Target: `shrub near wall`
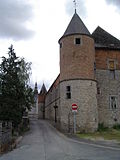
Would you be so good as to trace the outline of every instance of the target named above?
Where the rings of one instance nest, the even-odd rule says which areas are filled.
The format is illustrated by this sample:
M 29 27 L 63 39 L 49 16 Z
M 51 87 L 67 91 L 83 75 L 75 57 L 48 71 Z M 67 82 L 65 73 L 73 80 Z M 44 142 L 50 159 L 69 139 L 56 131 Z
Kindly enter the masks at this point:
M 12 123 L 10 122 L 0 122 L 0 153 L 2 153 L 10 149 L 11 148 L 12 138 Z

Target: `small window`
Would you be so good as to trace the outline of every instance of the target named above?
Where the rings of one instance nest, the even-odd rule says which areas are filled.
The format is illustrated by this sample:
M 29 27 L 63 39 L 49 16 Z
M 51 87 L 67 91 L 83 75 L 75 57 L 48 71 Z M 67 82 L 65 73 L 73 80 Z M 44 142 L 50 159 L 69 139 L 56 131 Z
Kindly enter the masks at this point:
M 66 97 L 67 99 L 71 99 L 71 86 L 66 86 Z
M 75 44 L 81 44 L 81 38 L 75 38 Z
M 110 96 L 110 109 L 114 109 L 113 110 L 117 109 L 117 96 Z
M 109 68 L 110 70 L 114 70 L 115 68 L 114 61 L 109 61 Z
M 100 95 L 101 94 L 100 87 L 97 87 L 97 94 Z
M 110 77 L 110 79 L 115 79 L 115 73 L 116 65 L 116 61 L 114 60 L 108 60 L 108 66 Z
M 111 71 L 115 70 L 116 66 L 115 65 L 115 60 L 109 60 L 108 67 L 109 70 Z
M 67 86 L 66 89 L 67 92 L 70 92 L 71 91 L 71 87 L 69 86 Z
M 67 99 L 71 99 L 71 93 L 66 93 L 66 97 Z

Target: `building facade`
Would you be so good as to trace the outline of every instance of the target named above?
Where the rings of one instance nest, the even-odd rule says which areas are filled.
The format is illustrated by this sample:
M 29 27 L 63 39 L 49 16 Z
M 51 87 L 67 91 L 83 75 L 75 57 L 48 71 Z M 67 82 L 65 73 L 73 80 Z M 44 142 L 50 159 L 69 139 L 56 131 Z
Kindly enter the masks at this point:
M 78 108 L 76 115 L 77 129 L 78 131 L 87 132 L 93 132 L 97 130 L 99 124 L 103 124 L 106 126 L 111 127 L 115 124 L 120 124 L 120 41 L 104 30 L 100 26 L 91 34 L 76 12 L 75 12 L 63 36 L 59 39 L 60 51 L 60 73 L 48 91 L 47 93 L 44 85 L 41 90 L 41 92 L 39 95 L 38 106 L 39 118 L 45 118 L 55 122 L 60 129 L 67 131 L 73 131 L 73 121 L 72 104 L 75 103 L 77 104 Z M 44 94 L 40 94 L 44 91 Z

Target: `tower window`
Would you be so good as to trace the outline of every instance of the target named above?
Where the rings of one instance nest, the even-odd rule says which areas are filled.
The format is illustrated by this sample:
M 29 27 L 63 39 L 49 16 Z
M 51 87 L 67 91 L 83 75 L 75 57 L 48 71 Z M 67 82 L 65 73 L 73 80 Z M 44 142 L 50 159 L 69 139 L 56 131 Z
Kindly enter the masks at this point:
M 97 94 L 100 95 L 101 91 L 100 92 L 100 87 L 97 87 Z
M 81 44 L 81 38 L 75 38 L 75 44 Z
M 67 92 L 70 92 L 71 91 L 71 87 L 69 86 L 67 86 L 66 89 Z
M 71 99 L 71 86 L 66 86 L 66 97 L 67 99 Z
M 114 109 L 112 110 L 117 109 L 117 96 L 110 96 L 110 109 Z

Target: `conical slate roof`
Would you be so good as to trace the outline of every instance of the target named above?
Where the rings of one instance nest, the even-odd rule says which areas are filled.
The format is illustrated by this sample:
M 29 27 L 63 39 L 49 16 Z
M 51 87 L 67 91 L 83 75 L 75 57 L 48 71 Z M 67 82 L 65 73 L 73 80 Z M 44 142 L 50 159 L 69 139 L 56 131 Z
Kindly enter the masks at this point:
M 46 94 L 47 92 L 46 88 L 44 84 L 45 83 L 43 83 L 40 93 L 40 95 Z
M 100 48 L 107 48 L 120 49 L 120 40 L 119 40 L 104 30 L 100 27 L 98 26 L 94 32 L 93 31 L 92 36 L 95 42 L 95 47 Z
M 66 36 L 74 34 L 81 34 L 90 35 L 90 33 L 83 22 L 82 21 L 76 12 L 75 13 L 72 18 L 63 36 L 63 37 Z

